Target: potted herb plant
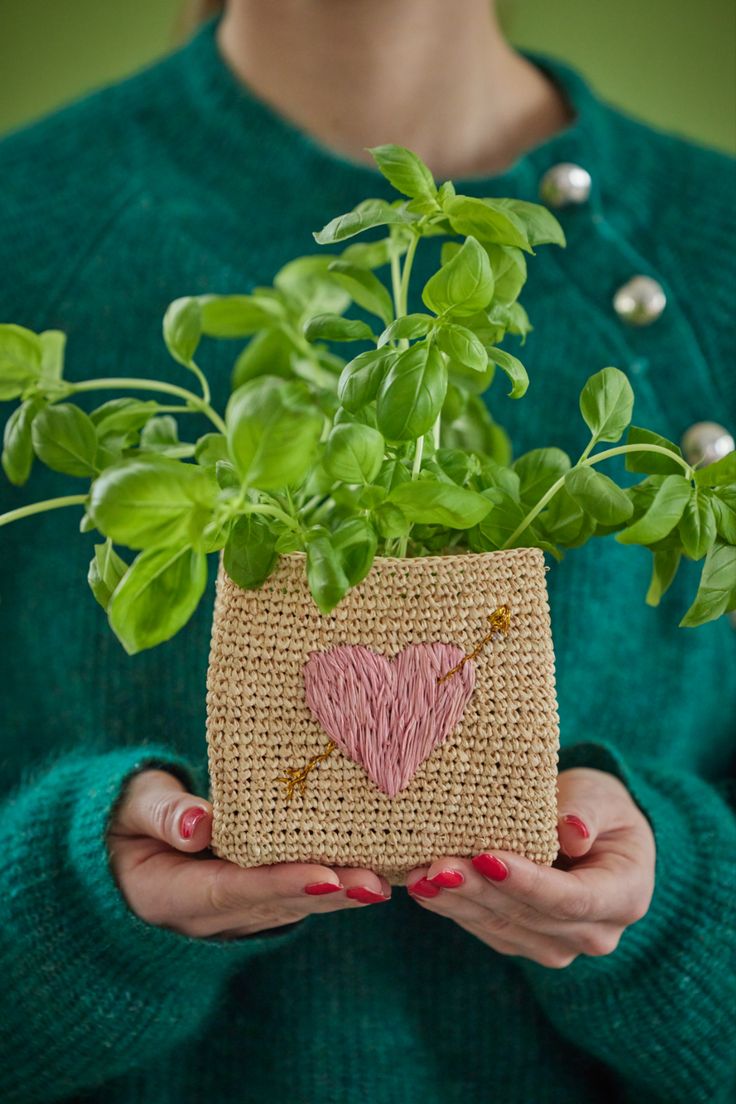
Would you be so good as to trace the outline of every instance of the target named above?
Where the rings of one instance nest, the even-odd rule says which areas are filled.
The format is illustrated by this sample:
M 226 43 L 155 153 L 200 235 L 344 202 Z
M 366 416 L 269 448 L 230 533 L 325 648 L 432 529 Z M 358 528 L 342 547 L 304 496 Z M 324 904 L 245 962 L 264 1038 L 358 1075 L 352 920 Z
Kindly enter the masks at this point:
M 512 401 L 524 396 L 529 382 L 522 362 L 501 345 L 509 334 L 523 340 L 531 325 L 519 299 L 526 277 L 526 258 L 540 244 L 564 245 L 562 231 L 549 210 L 529 202 L 460 196 L 449 181 L 438 187 L 423 162 L 407 149 L 387 145 L 371 151 L 379 169 L 401 195 L 392 203 L 369 198 L 313 235 L 330 252 L 296 258 L 250 295 L 198 296 L 175 300 L 163 318 L 169 352 L 193 377 L 192 389 L 148 378 L 64 380 L 64 334 L 0 326 L 0 400 L 21 399 L 6 423 L 2 467 L 12 483 L 24 484 L 34 459 L 88 484 L 79 492 L 0 515 L 1 525 L 66 505 L 82 509 L 82 530 L 99 532 L 87 580 L 120 642 L 130 654 L 159 644 L 183 628 L 205 593 L 208 555 L 221 553 L 208 682 L 208 736 L 216 853 L 244 865 L 299 859 L 372 867 L 395 882 L 434 855 L 505 848 L 549 864 L 557 851 L 555 786 L 558 731 L 544 561 L 601 535 L 652 549 L 654 570 L 646 601 L 656 605 L 684 557 L 704 561 L 700 587 L 681 625 L 698 626 L 736 605 L 736 455 L 704 468 L 691 468 L 674 443 L 631 423 L 634 395 L 625 374 L 607 366 L 587 380 L 579 400 L 589 439 L 576 461 L 557 448 L 537 448 L 512 460 L 509 440 L 482 397 L 497 370 L 508 376 Z M 248 338 L 234 364 L 232 395 L 223 414 L 213 408 L 199 353 L 202 338 Z M 408 313 L 414 253 L 426 238 L 442 238 L 441 263 L 420 291 L 424 310 Z M 640 481 L 620 487 L 600 467 L 620 454 Z M 182 441 L 180 428 L 192 412 L 209 419 L 209 433 Z M 116 395 L 88 413 L 69 399 L 103 390 Z

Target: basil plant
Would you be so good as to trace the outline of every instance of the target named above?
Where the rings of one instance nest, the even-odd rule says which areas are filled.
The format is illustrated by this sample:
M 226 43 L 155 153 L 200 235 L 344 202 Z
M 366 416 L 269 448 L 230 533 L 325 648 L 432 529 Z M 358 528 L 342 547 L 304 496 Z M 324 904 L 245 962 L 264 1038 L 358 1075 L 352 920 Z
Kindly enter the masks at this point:
M 449 181 L 438 187 L 425 164 L 409 150 L 387 144 L 371 151 L 378 168 L 400 195 L 392 202 L 369 198 L 313 235 L 328 251 L 293 259 L 276 274 L 273 284 L 246 295 L 186 297 L 171 303 L 163 320 L 163 337 L 172 356 L 191 376 L 190 388 L 148 378 L 63 379 L 64 334 L 0 325 L 0 400 L 20 400 L 5 425 L 2 466 L 12 484 L 24 484 L 35 460 L 84 484 L 78 492 L 0 514 L 0 525 L 62 506 L 82 508 L 81 530 L 99 532 L 87 579 L 124 648 L 131 654 L 169 639 L 188 621 L 206 589 L 208 554 L 222 553 L 227 574 L 244 589 L 260 587 L 282 553 L 304 552 L 307 582 L 319 610 L 326 615 L 366 576 L 376 556 L 403 557 L 536 546 L 559 559 L 565 551 L 603 534 L 651 549 L 654 567 L 647 602 L 656 605 L 685 557 L 704 561 L 700 586 L 681 625 L 696 626 L 734 608 L 736 598 L 736 455 L 704 468 L 691 468 L 675 445 L 649 430 L 631 426 L 633 393 L 625 374 L 609 366 L 586 381 L 579 408 L 591 437 L 576 461 L 557 448 L 537 448 L 512 460 L 509 440 L 482 397 L 498 370 L 508 378 L 510 400 L 520 400 L 529 386 L 525 367 L 503 344 L 509 334 L 523 341 L 531 325 L 519 298 L 526 279 L 527 256 L 542 244 L 565 245 L 560 225 L 545 207 L 517 200 L 462 196 Z M 233 390 L 224 412 L 214 409 L 199 356 L 203 338 L 247 339 L 233 366 Z M 439 267 L 421 288 L 422 311 L 407 313 L 414 257 L 425 238 L 443 238 Z M 642 480 L 625 489 L 599 470 L 604 461 L 621 454 Z M 89 414 L 70 399 L 87 392 L 114 393 Z M 193 440 L 181 432 L 193 412 L 209 419 L 209 431 Z M 371 230 L 369 241 L 353 240 Z

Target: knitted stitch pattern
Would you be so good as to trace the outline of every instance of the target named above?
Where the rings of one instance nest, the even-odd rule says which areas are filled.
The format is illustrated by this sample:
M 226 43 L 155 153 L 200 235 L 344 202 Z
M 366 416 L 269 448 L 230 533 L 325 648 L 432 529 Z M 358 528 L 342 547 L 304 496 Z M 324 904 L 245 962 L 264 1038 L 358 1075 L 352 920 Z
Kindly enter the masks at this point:
M 79 533 L 79 513 L 71 509 L 5 528 L 0 537 L 0 722 L 3 846 L 0 861 L 0 1097 L 9 1104 L 200 1104 L 236 1104 L 464 1104 L 492 1099 L 508 1104 L 590 1104 L 601 1101 L 731 1104 L 736 1050 L 736 818 L 734 814 L 736 635 L 726 618 L 692 631 L 675 627 L 694 594 L 698 571 L 687 563 L 659 609 L 645 606 L 650 554 L 606 539 L 572 551 L 546 575 L 555 648 L 562 769 L 578 764 L 615 773 L 648 817 L 657 841 L 657 885 L 649 912 L 606 958 L 582 957 L 560 972 L 497 954 L 460 927 L 419 907 L 397 888 L 390 903 L 314 917 L 289 929 L 231 943 L 191 939 L 145 924 L 129 911 L 108 869 L 104 831 L 130 773 L 156 763 L 176 771 L 193 791 L 206 795 L 205 686 L 214 587 L 192 623 L 169 644 L 129 659 L 84 584 L 94 538 Z M 160 339 L 166 304 L 183 294 L 248 292 L 296 255 L 315 251 L 309 233 L 368 195 L 389 197 L 377 173 L 326 152 L 240 88 L 218 57 L 211 24 L 180 51 L 134 78 L 99 93 L 0 143 L 0 317 L 35 329 L 58 328 L 68 332 L 68 375 L 150 376 L 182 382 Z M 575 74 L 556 62 L 538 58 L 575 107 L 576 122 L 497 178 L 457 182 L 464 193 L 536 199 L 542 174 L 564 160 L 585 166 L 594 180 L 589 203 L 560 211 L 568 249 L 538 251 L 523 298 L 534 326 L 523 353 L 532 383 L 523 404 L 512 403 L 496 380 L 487 399 L 518 451 L 554 443 L 578 457 L 587 440 L 577 407 L 578 390 L 591 373 L 610 363 L 627 372 L 636 392 L 635 420 L 677 441 L 693 422 L 709 419 L 736 427 L 736 387 L 732 268 L 736 239 L 733 167 L 726 158 L 638 124 L 603 104 Z M 651 327 L 627 328 L 611 308 L 614 291 L 638 272 L 660 280 L 668 307 Z M 74 481 L 38 469 L 25 489 L 0 483 L 1 510 L 69 491 Z M 206 346 L 215 403 L 224 404 L 237 343 Z M 415 261 L 418 287 L 435 260 L 420 250 Z

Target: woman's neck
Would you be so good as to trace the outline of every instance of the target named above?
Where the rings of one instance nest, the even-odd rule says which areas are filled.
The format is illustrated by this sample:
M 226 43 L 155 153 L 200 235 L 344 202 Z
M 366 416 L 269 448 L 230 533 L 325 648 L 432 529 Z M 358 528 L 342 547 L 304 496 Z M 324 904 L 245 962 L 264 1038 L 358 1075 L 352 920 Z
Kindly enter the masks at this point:
M 490 0 L 229 0 L 218 31 L 218 46 L 231 69 L 257 96 L 324 145 L 353 160 L 369 161 L 366 147 L 391 142 L 411 147 L 421 155 L 438 176 L 463 176 L 502 172 L 525 152 L 564 127 L 572 115 L 560 92 L 540 71 L 512 50 L 500 32 Z

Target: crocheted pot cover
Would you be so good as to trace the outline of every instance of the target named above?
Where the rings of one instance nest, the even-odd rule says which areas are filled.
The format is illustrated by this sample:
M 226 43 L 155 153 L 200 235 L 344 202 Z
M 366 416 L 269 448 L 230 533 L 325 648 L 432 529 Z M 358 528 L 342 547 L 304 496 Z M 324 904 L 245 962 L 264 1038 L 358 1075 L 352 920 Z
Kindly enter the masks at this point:
M 247 867 L 290 860 L 373 868 L 394 884 L 404 884 L 409 869 L 445 855 L 469 856 L 494 848 L 511 850 L 548 865 L 556 858 L 556 771 L 559 734 L 552 645 L 543 553 L 535 548 L 490 553 L 408 559 L 378 558 L 367 578 L 327 617 L 320 615 L 307 589 L 303 554 L 285 555 L 262 588 L 244 592 L 220 568 L 208 674 L 208 750 L 214 818 L 212 847 L 217 855 Z M 441 731 L 420 730 L 420 750 L 382 767 L 366 746 L 366 732 L 356 725 L 309 774 L 303 792 L 297 788 L 289 801 L 281 778 L 326 750 L 337 731 L 326 731 L 341 712 L 340 693 L 356 694 L 352 683 L 339 691 L 333 678 L 332 707 L 322 714 L 309 699 L 309 669 L 349 645 L 354 666 L 357 645 L 373 654 L 379 682 L 399 663 L 399 683 L 416 673 L 402 656 L 412 656 L 412 645 L 448 645 L 436 654 L 437 663 L 470 653 L 487 634 L 489 614 L 505 603 L 512 610 L 508 635 L 494 639 L 448 683 L 457 699 L 441 714 Z M 440 708 L 427 689 L 427 708 Z M 421 712 L 410 718 L 421 729 Z M 389 794 L 379 784 L 389 778 Z

